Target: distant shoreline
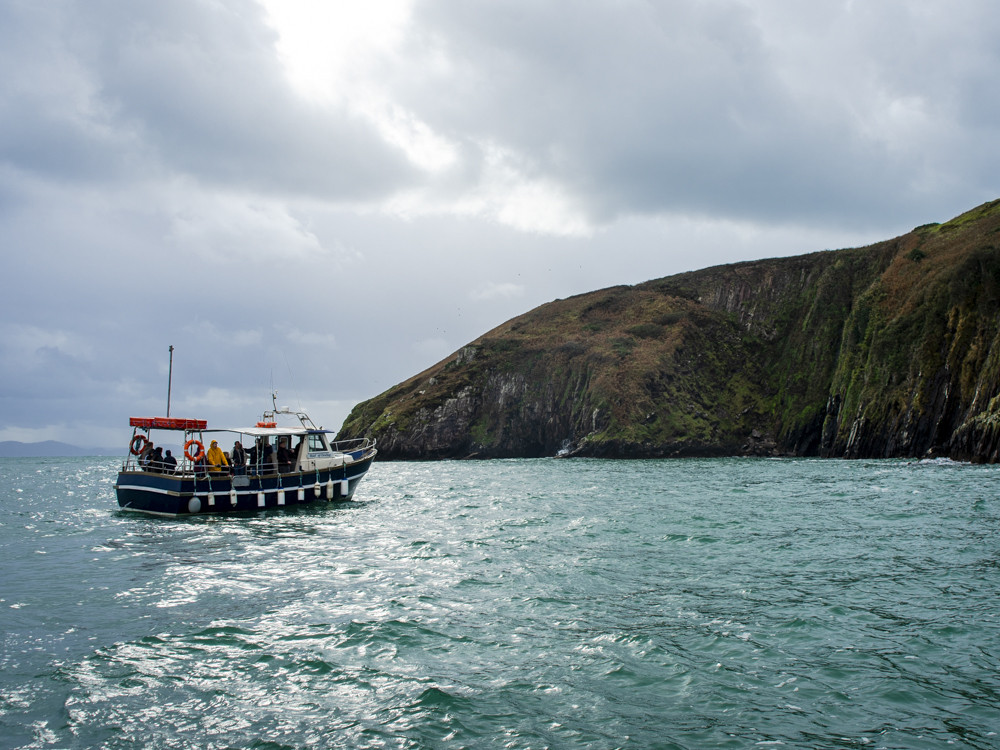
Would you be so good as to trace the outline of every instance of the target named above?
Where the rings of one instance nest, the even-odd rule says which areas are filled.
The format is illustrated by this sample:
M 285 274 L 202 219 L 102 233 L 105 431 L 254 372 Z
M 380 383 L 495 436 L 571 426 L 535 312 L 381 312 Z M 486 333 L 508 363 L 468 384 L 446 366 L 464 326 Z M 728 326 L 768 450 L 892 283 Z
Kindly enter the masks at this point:
M 55 457 L 96 457 L 119 456 L 123 453 L 120 449 L 88 447 L 90 448 L 82 448 L 57 441 L 45 441 L 28 443 L 17 441 L 0 441 L 0 458 L 32 458 Z

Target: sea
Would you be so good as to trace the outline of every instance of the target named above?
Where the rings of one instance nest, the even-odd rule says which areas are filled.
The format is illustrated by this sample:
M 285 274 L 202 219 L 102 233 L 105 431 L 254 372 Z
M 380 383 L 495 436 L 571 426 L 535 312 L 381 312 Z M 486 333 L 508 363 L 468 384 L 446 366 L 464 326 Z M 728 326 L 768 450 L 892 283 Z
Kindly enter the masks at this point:
M 2 748 L 815 748 L 1000 748 L 1000 467 L 942 461 L 709 459 L 623 461 L 552 459 L 463 462 L 376 462 L 351 503 L 221 517 L 169 520 L 119 512 L 113 487 L 120 460 L 112 458 L 0 459 L 0 743 Z

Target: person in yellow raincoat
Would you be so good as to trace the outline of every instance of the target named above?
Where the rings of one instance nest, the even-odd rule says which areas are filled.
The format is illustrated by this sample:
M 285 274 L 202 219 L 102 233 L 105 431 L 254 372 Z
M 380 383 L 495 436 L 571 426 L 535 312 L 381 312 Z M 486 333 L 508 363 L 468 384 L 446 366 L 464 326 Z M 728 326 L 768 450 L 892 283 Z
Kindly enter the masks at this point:
M 216 440 L 212 440 L 206 458 L 211 471 L 221 471 L 223 467 L 228 467 L 228 461 L 224 452 L 220 449 Z

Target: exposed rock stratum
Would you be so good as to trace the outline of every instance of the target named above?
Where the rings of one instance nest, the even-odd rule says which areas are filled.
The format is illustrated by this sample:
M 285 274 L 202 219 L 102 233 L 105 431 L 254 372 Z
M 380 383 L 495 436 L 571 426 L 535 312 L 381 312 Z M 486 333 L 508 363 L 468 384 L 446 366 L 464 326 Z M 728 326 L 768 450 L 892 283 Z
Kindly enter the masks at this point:
M 719 266 L 629 286 L 614 287 L 548 303 L 495 328 L 424 372 L 355 407 L 343 426 L 340 437 L 377 436 L 381 458 L 418 459 L 552 456 L 639 457 L 750 455 L 852 457 L 941 457 L 988 462 L 1000 461 L 1000 201 L 993 201 L 943 224 L 928 224 L 898 238 L 865 247 Z

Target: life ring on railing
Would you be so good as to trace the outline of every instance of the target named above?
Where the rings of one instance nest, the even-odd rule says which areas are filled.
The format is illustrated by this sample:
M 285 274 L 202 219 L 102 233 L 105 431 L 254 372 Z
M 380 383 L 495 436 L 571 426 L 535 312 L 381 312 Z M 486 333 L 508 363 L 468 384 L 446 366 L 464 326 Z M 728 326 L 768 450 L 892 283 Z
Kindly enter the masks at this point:
M 139 455 L 144 449 L 149 440 L 143 434 L 135 434 L 130 445 L 130 453 L 133 455 Z
M 196 462 L 204 456 L 204 448 L 202 443 L 195 439 L 190 439 L 184 445 L 184 454 L 187 459 L 193 462 Z M 189 451 L 189 449 L 192 445 L 197 446 L 197 453 L 193 456 Z

